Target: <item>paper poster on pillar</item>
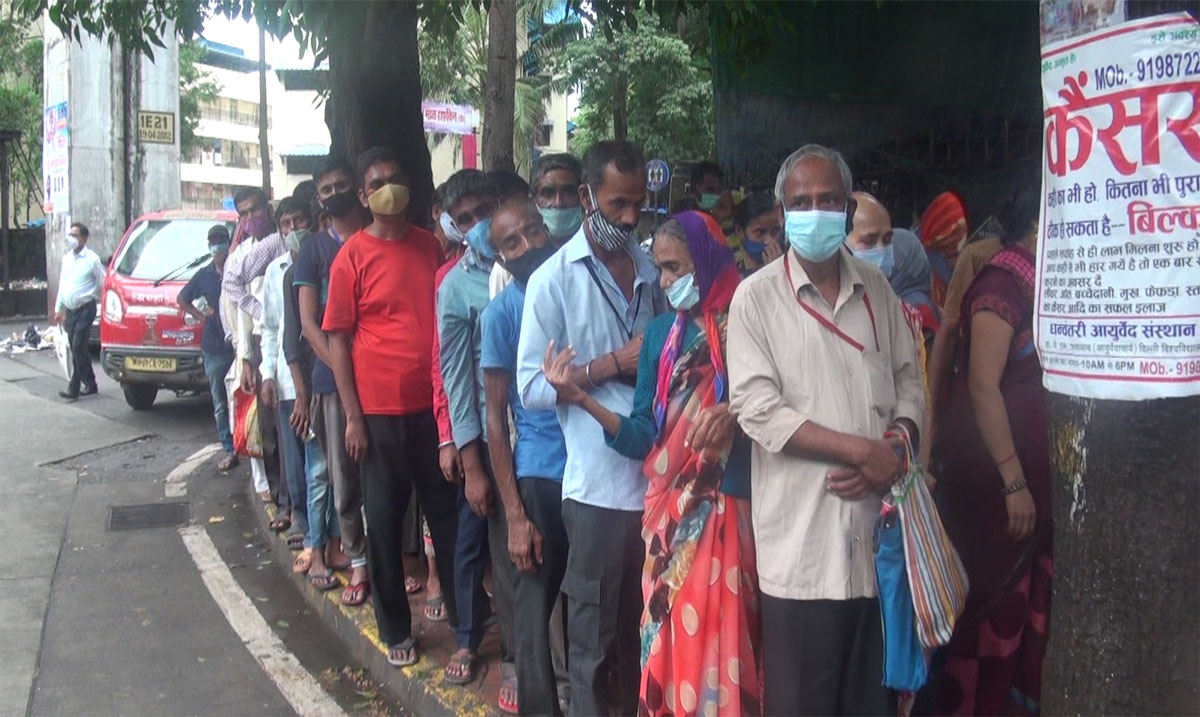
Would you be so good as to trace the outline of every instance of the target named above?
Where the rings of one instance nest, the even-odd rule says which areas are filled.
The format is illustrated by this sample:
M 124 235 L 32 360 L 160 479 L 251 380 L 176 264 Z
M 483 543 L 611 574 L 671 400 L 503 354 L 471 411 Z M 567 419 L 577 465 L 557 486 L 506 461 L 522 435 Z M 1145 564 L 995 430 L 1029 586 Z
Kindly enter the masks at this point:
M 44 109 L 43 140 L 43 213 L 48 214 L 70 212 L 68 171 L 69 149 L 68 107 L 65 101 Z
M 1040 214 L 1034 330 L 1047 390 L 1087 398 L 1137 400 L 1200 394 L 1200 34 L 1200 26 L 1182 12 L 1125 23 L 1043 47 L 1041 68 L 1044 106 L 1043 200 Z

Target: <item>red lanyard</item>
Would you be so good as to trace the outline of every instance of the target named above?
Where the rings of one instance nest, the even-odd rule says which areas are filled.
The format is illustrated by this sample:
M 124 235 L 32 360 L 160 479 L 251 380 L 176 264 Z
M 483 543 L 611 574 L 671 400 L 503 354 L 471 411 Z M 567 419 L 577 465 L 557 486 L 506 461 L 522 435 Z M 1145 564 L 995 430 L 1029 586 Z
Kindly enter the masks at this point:
M 791 276 L 790 268 L 789 255 L 785 253 L 784 260 L 785 272 L 793 295 L 801 307 L 812 316 L 824 327 L 846 342 L 860 352 L 864 352 L 866 347 L 844 332 L 835 324 L 800 298 Z M 879 350 L 879 346 L 876 322 L 869 296 L 864 287 L 863 301 L 871 322 L 877 353 Z

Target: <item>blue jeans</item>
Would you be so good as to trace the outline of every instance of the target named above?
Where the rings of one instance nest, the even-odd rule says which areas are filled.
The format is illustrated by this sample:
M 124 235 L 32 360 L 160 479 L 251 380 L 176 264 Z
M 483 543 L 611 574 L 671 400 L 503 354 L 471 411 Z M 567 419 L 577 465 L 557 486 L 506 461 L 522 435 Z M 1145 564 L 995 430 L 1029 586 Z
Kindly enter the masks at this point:
M 300 534 L 305 535 L 308 531 L 305 451 L 303 442 L 291 427 L 289 423 L 295 400 L 279 400 L 277 410 L 277 432 L 290 503 L 292 521 Z
M 486 621 L 492 613 L 490 601 L 483 587 L 484 574 L 489 563 L 491 564 L 499 633 L 499 650 L 501 663 L 512 663 L 514 658 L 512 627 L 514 574 L 516 570 L 508 555 L 507 544 L 507 525 L 503 511 L 499 506 L 487 517 L 476 516 L 470 508 L 463 487 L 458 486 L 458 528 L 454 562 L 454 584 L 458 621 L 455 631 L 456 648 L 477 651 L 482 640 Z M 481 444 L 485 472 L 496 496 L 495 482 L 488 462 L 486 445 Z
M 327 461 L 318 441 L 314 439 L 304 443 L 306 475 L 308 533 L 306 537 L 305 548 L 321 549 L 332 538 L 341 536 L 338 518 L 333 499 Z
M 233 440 L 228 409 L 228 399 L 224 381 L 233 363 L 235 357 L 233 353 L 225 354 L 219 354 L 203 352 L 203 364 L 209 382 L 214 415 L 219 439 L 226 453 L 233 453 Z

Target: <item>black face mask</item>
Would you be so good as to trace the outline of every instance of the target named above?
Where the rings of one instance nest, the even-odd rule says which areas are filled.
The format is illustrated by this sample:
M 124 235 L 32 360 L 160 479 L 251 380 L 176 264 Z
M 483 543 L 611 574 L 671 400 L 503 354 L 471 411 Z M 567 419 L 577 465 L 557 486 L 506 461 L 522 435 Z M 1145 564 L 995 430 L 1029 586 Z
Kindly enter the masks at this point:
M 526 285 L 531 275 L 542 263 L 556 252 L 558 248 L 553 242 L 549 242 L 540 248 L 527 250 L 524 254 L 510 261 L 503 262 L 503 266 L 511 273 L 516 281 L 523 286 Z
M 355 192 L 350 191 L 334 193 L 320 201 L 325 209 L 334 217 L 343 217 L 356 209 L 360 203 Z

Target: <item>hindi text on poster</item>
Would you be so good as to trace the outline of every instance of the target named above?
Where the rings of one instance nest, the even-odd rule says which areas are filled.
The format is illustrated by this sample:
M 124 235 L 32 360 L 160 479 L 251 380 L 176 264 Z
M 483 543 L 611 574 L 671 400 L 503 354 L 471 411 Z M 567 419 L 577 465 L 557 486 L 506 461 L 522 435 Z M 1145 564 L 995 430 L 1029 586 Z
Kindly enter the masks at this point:
M 1042 59 L 1045 135 L 1035 328 L 1047 388 L 1058 393 L 1100 399 L 1143 399 L 1200 394 L 1200 73 L 1200 28 L 1186 13 L 1129 22 L 1043 47 Z

